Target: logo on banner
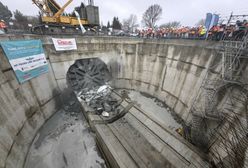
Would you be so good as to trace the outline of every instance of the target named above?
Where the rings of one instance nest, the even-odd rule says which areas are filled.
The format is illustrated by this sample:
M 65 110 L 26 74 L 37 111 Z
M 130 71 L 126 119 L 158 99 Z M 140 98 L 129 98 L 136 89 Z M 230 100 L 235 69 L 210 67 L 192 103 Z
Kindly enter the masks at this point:
M 66 39 L 56 38 L 52 38 L 53 43 L 56 50 L 56 51 L 60 51 L 73 50 L 77 50 L 77 47 L 75 38 Z
M 1 45 L 14 71 L 19 82 L 22 83 L 40 75 L 48 72 L 48 63 L 45 56 L 42 46 L 41 41 L 39 40 L 23 40 L 21 41 L 11 41 L 1 42 Z

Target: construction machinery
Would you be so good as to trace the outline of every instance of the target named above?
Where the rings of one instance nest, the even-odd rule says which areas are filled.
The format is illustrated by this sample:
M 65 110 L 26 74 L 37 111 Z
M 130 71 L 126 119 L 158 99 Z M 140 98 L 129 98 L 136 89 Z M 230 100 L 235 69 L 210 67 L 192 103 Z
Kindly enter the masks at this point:
M 81 32 L 80 30 L 80 26 L 78 25 L 82 24 L 85 28 L 92 28 L 96 26 L 99 26 L 99 11 L 97 6 L 94 6 L 94 4 L 93 0 L 89 0 L 88 4 L 86 7 L 82 2 L 80 6 L 75 8 L 75 11 L 79 14 L 80 18 L 77 18 L 74 12 L 70 14 L 63 13 L 68 5 L 74 0 L 69 0 L 62 6 L 61 6 L 54 0 L 32 0 L 35 5 L 40 9 L 41 23 L 41 24 L 36 26 L 32 28 L 33 33 L 40 34 L 73 34 L 77 34 Z

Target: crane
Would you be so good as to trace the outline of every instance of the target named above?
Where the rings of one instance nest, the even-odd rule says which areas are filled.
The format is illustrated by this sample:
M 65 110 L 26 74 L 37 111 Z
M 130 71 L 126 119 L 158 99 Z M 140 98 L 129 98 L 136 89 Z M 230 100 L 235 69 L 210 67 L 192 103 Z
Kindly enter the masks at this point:
M 87 27 L 91 27 L 98 26 L 99 24 L 99 16 L 98 7 L 94 6 L 93 4 L 93 0 L 91 0 L 91 3 L 87 6 L 85 7 L 83 3 L 82 3 L 80 7 L 75 8 L 79 14 L 81 18 L 77 20 L 76 16 L 72 16 L 64 14 L 65 9 L 70 5 L 73 0 L 69 0 L 62 6 L 61 6 L 54 0 L 32 0 L 33 3 L 40 9 L 41 19 L 42 24 L 34 27 L 34 32 L 40 34 L 46 34 L 73 33 L 78 33 L 80 22 L 83 26 Z

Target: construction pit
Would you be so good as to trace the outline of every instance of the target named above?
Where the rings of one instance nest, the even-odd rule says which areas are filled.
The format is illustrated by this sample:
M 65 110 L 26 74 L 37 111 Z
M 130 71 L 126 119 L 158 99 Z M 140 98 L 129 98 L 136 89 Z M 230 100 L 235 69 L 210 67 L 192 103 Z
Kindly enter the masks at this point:
M 211 41 L 187 40 L 171 40 L 106 37 L 89 37 L 75 36 L 78 49 L 70 51 L 55 51 L 51 36 L 23 35 L 7 35 L 0 37 L 1 41 L 41 39 L 49 67 L 49 72 L 22 84 L 19 84 L 2 48 L 0 52 L 0 105 L 0 123 L 1 127 L 0 136 L 0 167 L 9 168 L 55 168 L 68 167 L 72 168 L 103 167 L 123 168 L 148 167 L 158 168 L 163 167 L 194 167 L 198 168 L 207 167 L 247 167 L 248 162 L 247 139 L 247 101 L 246 84 L 224 82 L 218 89 L 202 89 L 204 81 L 219 81 L 223 71 L 223 52 L 222 43 Z M 238 73 L 243 83 L 248 81 L 246 73 L 247 69 L 247 49 L 242 54 Z M 208 90 L 216 91 L 212 97 L 215 109 L 210 108 L 209 101 L 204 96 Z M 203 86 L 213 86 L 217 86 L 209 82 Z M 211 91 L 208 95 L 213 95 Z

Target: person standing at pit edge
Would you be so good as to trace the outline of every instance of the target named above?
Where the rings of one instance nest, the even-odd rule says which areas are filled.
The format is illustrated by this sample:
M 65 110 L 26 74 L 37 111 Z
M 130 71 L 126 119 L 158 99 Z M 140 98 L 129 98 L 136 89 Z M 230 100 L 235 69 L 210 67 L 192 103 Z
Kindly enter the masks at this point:
M 6 25 L 4 20 L 1 20 L 0 23 L 0 29 L 4 30 L 5 33 L 7 33 L 7 25 Z

